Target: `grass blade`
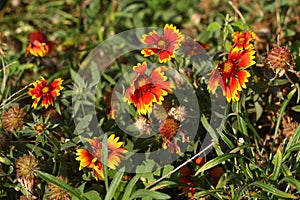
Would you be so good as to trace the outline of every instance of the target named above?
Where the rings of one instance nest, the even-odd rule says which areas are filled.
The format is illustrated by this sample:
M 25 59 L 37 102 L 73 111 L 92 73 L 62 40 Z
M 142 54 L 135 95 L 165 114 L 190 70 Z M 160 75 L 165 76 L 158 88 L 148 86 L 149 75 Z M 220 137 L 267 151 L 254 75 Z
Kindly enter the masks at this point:
M 124 167 L 120 169 L 119 169 L 114 178 L 105 197 L 105 200 L 110 200 L 112 199 L 115 192 L 119 185 L 119 184 L 121 181 L 124 174 L 125 169 Z
M 216 166 L 229 159 L 236 157 L 241 157 L 241 155 L 237 154 L 230 154 L 226 153 L 228 154 L 224 154 L 217 157 L 209 161 L 202 166 L 195 174 L 195 176 L 196 176 L 200 173 L 212 168 Z

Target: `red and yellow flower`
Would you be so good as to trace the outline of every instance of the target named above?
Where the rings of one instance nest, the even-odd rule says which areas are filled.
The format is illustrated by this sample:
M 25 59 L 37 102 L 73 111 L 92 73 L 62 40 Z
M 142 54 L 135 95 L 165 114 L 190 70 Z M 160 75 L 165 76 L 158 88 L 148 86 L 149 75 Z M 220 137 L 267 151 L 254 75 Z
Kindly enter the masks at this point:
M 102 159 L 102 143 L 99 139 L 95 137 L 91 139 L 87 139 L 88 142 L 91 146 L 91 150 L 89 151 L 85 149 L 78 149 L 76 154 L 77 156 L 76 161 L 80 161 L 80 165 L 79 170 L 81 170 L 86 167 L 92 169 L 95 176 L 96 180 L 104 180 L 104 175 L 101 161 Z M 112 134 L 107 140 L 108 155 L 107 166 L 112 169 L 116 169 L 116 168 L 124 157 L 123 154 L 124 154 L 128 151 L 126 149 L 121 147 L 123 143 L 124 142 L 118 142 L 119 138 Z
M 246 88 L 246 83 L 251 75 L 246 69 L 255 64 L 254 57 L 255 51 L 249 42 L 252 39 L 246 38 L 242 41 L 241 34 L 234 39 L 234 43 L 229 52 L 227 60 L 224 61 L 217 64 L 216 68 L 213 71 L 210 79 L 208 83 L 208 90 L 214 94 L 217 86 L 221 87 L 226 98 L 228 102 L 233 101 L 238 101 L 240 97 L 240 93 L 242 90 L 242 88 Z M 249 36 L 247 34 L 243 34 L 246 36 Z M 239 48 L 244 46 L 246 48 Z
M 35 31 L 35 32 L 30 33 L 28 37 L 28 44 L 26 50 L 26 55 L 30 54 L 37 57 L 43 57 L 47 55 L 48 54 L 50 54 L 54 46 L 54 43 L 49 41 L 48 41 L 47 37 L 43 33 L 39 31 Z
M 249 31 L 245 32 L 234 32 L 232 35 L 233 40 L 234 44 L 234 45 L 232 46 L 237 47 L 240 49 L 245 49 L 245 50 L 249 49 L 253 49 L 253 45 L 252 43 L 256 38 L 256 34 L 252 31 Z
M 41 80 L 37 80 L 37 81 L 33 83 L 34 88 L 29 88 L 29 90 L 28 94 L 35 100 L 32 105 L 32 107 L 36 108 L 40 100 L 42 100 L 42 107 L 48 108 L 49 105 L 53 105 L 54 101 L 54 98 L 59 96 L 60 95 L 60 91 L 63 89 L 62 85 L 63 79 L 59 78 L 55 79 L 54 81 L 49 84 L 48 84 L 46 80 L 42 77 Z
M 173 82 L 167 81 L 167 77 L 165 76 L 164 72 L 168 70 L 168 68 L 164 66 L 156 67 L 148 76 L 146 73 L 147 67 L 147 63 L 143 62 L 142 64 L 138 63 L 137 66 L 132 67 L 137 74 L 134 77 L 131 82 L 131 86 L 126 90 L 124 100 L 131 104 L 131 103 L 136 107 L 139 114 L 144 114 L 144 115 L 148 112 L 152 112 L 153 102 L 161 105 L 164 98 L 168 93 L 173 93 L 171 88 L 175 88 Z
M 161 63 L 165 63 L 170 60 L 170 59 L 175 57 L 174 53 L 181 44 L 181 40 L 182 41 L 184 37 L 179 31 L 176 27 L 171 24 L 166 24 L 164 28 L 164 32 L 162 36 L 159 35 L 155 30 L 151 32 L 148 34 L 143 35 L 142 39 L 141 40 L 144 44 L 153 45 L 153 48 L 146 48 L 141 51 L 145 58 L 146 57 L 156 54 L 159 54 L 159 62 Z

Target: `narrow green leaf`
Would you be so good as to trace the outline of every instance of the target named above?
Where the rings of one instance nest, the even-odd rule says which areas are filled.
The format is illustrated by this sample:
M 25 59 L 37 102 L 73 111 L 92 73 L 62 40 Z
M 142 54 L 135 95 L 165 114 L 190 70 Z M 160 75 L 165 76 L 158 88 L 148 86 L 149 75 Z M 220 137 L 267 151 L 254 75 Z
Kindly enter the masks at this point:
M 260 188 L 266 192 L 272 193 L 274 195 L 278 197 L 285 198 L 293 199 L 297 199 L 297 197 L 293 195 L 282 191 L 276 188 L 272 185 L 271 184 L 267 184 L 260 182 L 256 181 L 256 182 L 250 184 L 259 188 Z
M 122 200 L 126 200 L 129 199 L 129 198 L 131 194 L 132 190 L 136 183 L 139 179 L 141 176 L 142 175 L 138 174 L 134 176 L 127 185 L 125 189 L 125 192 L 123 196 Z
M 274 165 L 273 176 L 270 178 L 273 180 L 277 180 L 277 179 L 279 175 L 280 170 L 282 161 L 282 155 L 280 150 L 277 150 L 277 151 L 272 161 L 273 165 Z
M 120 169 L 119 169 L 114 178 L 105 197 L 105 200 L 110 200 L 112 199 L 114 194 L 118 187 L 120 182 L 121 182 L 122 178 L 124 174 L 125 169 L 124 167 Z
M 292 176 L 292 173 L 288 167 L 285 163 L 282 163 L 282 165 L 281 170 L 284 176 Z
M 81 193 L 78 189 L 72 187 L 60 179 L 50 174 L 43 172 L 39 170 L 36 170 L 38 176 L 44 180 L 51 183 L 56 185 L 60 187 L 70 194 L 70 195 L 78 198 L 79 199 L 86 199 L 81 197 L 84 196 Z
M 204 127 L 209 133 L 213 139 L 214 141 L 218 141 L 218 137 L 216 133 L 212 127 L 211 128 L 210 124 L 207 120 L 206 116 L 205 115 L 201 115 L 201 119 L 200 119 L 202 124 L 203 124 Z
M 295 189 L 296 187 L 299 193 L 300 189 L 300 182 L 293 177 L 291 176 L 287 176 L 285 177 L 279 181 L 279 183 L 284 182 L 286 182 L 291 185 L 295 187 Z
M 117 84 L 116 83 L 114 79 L 108 75 L 104 73 L 100 74 L 110 83 L 113 85 Z
M 241 155 L 237 154 L 230 154 L 226 153 L 226 154 L 221 155 L 209 161 L 202 166 L 195 174 L 196 177 L 199 173 L 200 173 L 212 168 L 216 166 L 229 159 L 236 157 L 241 157 Z
M 109 189 L 108 186 L 109 182 L 108 184 L 108 166 L 107 168 L 108 160 L 108 151 L 107 142 L 107 138 L 106 134 L 105 134 L 102 140 L 102 161 L 101 159 L 103 171 L 104 177 L 105 186 L 107 193 Z
M 136 191 L 130 198 L 129 200 L 135 199 L 137 198 L 141 198 L 147 196 L 155 199 L 158 200 L 170 199 L 171 197 L 169 195 L 159 192 L 151 190 L 139 189 L 141 190 Z
M 274 136 L 272 144 L 272 151 L 274 148 L 275 143 L 278 133 L 279 127 L 281 123 L 282 117 L 287 106 L 291 99 L 295 93 L 296 92 L 296 88 L 295 88 L 291 91 L 290 91 L 283 103 L 280 110 L 278 117 L 277 123 L 276 123 Z M 270 156 L 272 156 L 271 154 Z
M 291 147 L 292 145 L 297 144 L 300 139 L 300 125 L 298 125 L 298 126 L 293 134 L 290 139 L 286 147 L 286 151 L 288 151 Z
M 296 154 L 299 150 L 300 152 L 300 143 L 296 143 L 298 144 L 295 144 L 289 147 L 289 149 L 287 149 L 286 148 L 285 153 L 283 157 L 283 161 L 284 161 L 289 158 L 292 152 L 296 151 Z
M 249 136 L 246 123 L 244 118 L 242 114 L 244 109 L 243 109 L 242 105 L 242 101 L 239 101 L 237 106 L 237 110 L 238 114 L 237 116 L 238 124 L 240 128 L 240 132 L 245 136 L 244 138 L 245 140 L 249 140 Z M 248 143 L 249 143 L 249 141 L 245 141 Z
M 293 106 L 292 109 L 293 110 L 297 112 L 300 112 L 300 105 L 296 105 L 298 106 Z

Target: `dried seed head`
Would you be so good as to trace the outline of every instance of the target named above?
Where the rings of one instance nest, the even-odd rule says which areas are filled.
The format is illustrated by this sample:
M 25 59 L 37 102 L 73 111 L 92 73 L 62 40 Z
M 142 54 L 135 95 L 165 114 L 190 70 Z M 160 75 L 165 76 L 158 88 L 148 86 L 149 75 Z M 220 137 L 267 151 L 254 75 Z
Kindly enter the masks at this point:
M 18 106 L 14 106 L 10 108 L 9 109 L 9 110 L 5 112 L 4 113 L 2 117 L 2 123 L 5 130 L 12 132 L 15 130 L 22 129 L 23 127 L 24 122 L 24 118 L 26 114 L 26 112 L 24 112 L 23 108 L 21 108 Z
M 171 118 L 168 118 L 164 120 L 160 125 L 159 131 L 163 138 L 164 138 L 168 140 L 173 139 L 176 134 L 179 128 L 179 124 L 178 123 L 175 119 Z
M 283 76 L 285 72 L 289 69 L 293 69 L 295 64 L 294 60 L 292 55 L 287 47 L 274 47 L 269 53 L 267 58 L 266 61 L 269 66 L 275 73 L 279 75 L 279 77 Z
M 26 190 L 32 192 L 33 190 L 34 184 L 37 180 L 36 175 L 37 177 L 36 170 L 39 169 L 38 164 L 39 164 L 37 159 L 34 157 L 30 155 L 26 155 L 21 157 L 16 161 L 16 173 L 17 179 L 21 184 L 22 186 L 26 188 Z
M 70 200 L 71 198 L 70 196 L 65 190 L 58 186 L 54 184 L 50 183 L 48 183 L 49 193 L 50 200 Z M 68 182 L 67 178 L 65 178 L 61 176 L 57 177 L 64 182 L 67 183 L 68 183 Z
M 145 134 L 149 135 L 150 134 L 152 129 L 151 128 L 149 119 L 145 118 L 147 117 L 141 116 L 137 116 L 135 119 L 135 124 L 134 122 L 135 127 L 139 130 L 140 134 Z
M 173 107 L 169 110 L 168 115 L 172 118 L 173 118 L 178 121 L 181 122 L 185 120 L 186 118 L 186 111 L 184 106 L 179 106 L 177 107 Z

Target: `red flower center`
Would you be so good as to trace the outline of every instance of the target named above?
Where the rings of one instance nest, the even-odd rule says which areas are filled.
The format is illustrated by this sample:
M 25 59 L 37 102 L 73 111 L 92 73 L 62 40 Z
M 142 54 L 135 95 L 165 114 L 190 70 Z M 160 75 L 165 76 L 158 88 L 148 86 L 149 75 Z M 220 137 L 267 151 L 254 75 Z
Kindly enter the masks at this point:
M 236 70 L 235 65 L 232 61 L 228 60 L 226 61 L 225 62 L 221 64 L 220 71 L 223 77 L 226 78 L 234 76 L 232 75 L 235 74 Z

